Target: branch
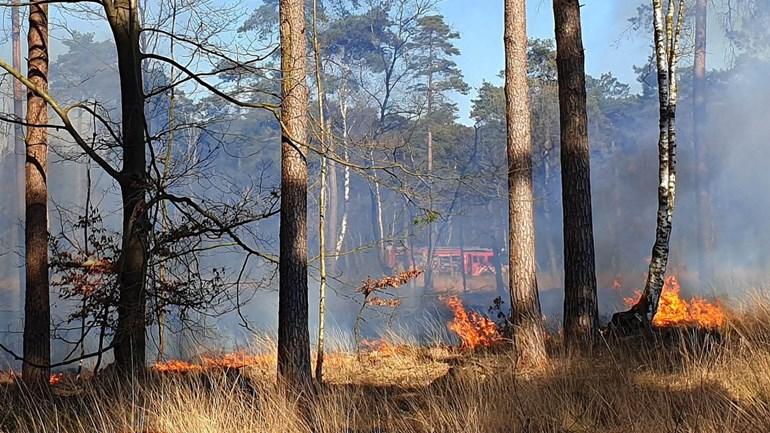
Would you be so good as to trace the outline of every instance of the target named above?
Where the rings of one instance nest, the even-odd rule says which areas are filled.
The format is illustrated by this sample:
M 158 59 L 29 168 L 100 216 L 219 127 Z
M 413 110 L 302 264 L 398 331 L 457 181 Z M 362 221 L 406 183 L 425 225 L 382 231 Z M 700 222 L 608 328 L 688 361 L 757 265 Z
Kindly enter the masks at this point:
M 43 98 L 60 118 L 63 122 L 63 126 L 70 134 L 76 142 L 92 160 L 93 160 L 106 172 L 117 181 L 122 180 L 122 174 L 113 167 L 92 148 L 86 142 L 80 135 L 70 121 L 68 114 L 71 107 L 64 109 L 59 104 L 51 95 L 27 79 L 22 73 L 15 69 L 4 60 L 0 59 L 0 68 L 5 70 L 24 85 L 32 92 Z

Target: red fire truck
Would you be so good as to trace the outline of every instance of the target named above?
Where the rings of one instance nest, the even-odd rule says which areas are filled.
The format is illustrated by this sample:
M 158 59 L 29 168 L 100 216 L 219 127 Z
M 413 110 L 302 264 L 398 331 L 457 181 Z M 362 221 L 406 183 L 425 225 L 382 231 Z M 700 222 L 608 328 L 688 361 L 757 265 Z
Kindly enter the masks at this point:
M 494 274 L 494 252 L 487 248 L 436 247 L 433 252 L 432 269 L 438 274 L 459 274 L 464 270 L 465 274 L 471 276 L 478 276 L 486 274 Z M 428 260 L 429 250 L 425 247 L 390 247 L 388 256 L 389 266 L 395 269 L 424 268 Z

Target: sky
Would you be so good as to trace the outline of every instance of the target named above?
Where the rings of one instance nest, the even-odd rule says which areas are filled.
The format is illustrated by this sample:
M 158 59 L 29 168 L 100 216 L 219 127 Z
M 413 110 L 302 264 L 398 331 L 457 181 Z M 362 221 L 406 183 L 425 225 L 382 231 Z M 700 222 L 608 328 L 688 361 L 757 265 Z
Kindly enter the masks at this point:
M 499 83 L 498 73 L 503 69 L 503 0 L 440 0 L 437 7 L 438 11 L 453 28 L 461 34 L 461 39 L 456 42 L 462 53 L 456 60 L 473 90 L 467 95 L 455 95 L 461 123 L 472 124 L 469 116 L 471 101 L 475 96 L 475 91 L 484 80 Z M 628 20 L 635 12 L 636 7 L 644 0 L 583 0 L 581 8 L 584 44 L 586 55 L 586 72 L 594 77 L 610 71 L 623 82 L 631 85 L 632 90 L 639 91 L 632 66 L 644 64 L 650 51 L 650 42 L 646 36 L 630 30 Z M 530 37 L 554 39 L 552 0 L 528 0 L 528 33 Z M 0 13 L 0 57 L 10 60 L 10 43 L 6 38 L 10 20 L 6 7 Z M 106 25 L 96 26 L 89 21 L 87 31 L 96 31 L 97 39 L 109 37 Z M 239 0 L 242 7 L 248 11 L 260 4 L 262 0 Z M 51 44 L 54 58 L 56 49 L 62 46 L 54 40 Z M 73 18 L 69 15 L 66 19 L 68 26 L 81 27 L 72 22 Z M 65 18 L 53 16 L 51 21 L 61 23 Z M 54 8 L 52 15 L 57 14 Z
M 610 71 L 622 81 L 637 89 L 632 66 L 644 64 L 648 55 L 650 43 L 640 35 L 630 31 L 627 19 L 632 15 L 640 2 L 636 0 L 582 0 L 581 14 L 587 73 L 596 76 Z M 503 44 L 503 0 L 444 0 L 439 5 L 439 10 L 449 24 L 462 35 L 457 44 L 462 52 L 457 61 L 468 83 L 476 90 L 484 80 L 499 82 L 497 75 L 504 67 Z M 528 37 L 554 39 L 552 0 L 529 0 L 528 5 Z M 460 110 L 460 120 L 470 124 L 468 117 L 471 101 L 474 97 L 474 91 L 467 96 L 457 95 L 456 99 Z

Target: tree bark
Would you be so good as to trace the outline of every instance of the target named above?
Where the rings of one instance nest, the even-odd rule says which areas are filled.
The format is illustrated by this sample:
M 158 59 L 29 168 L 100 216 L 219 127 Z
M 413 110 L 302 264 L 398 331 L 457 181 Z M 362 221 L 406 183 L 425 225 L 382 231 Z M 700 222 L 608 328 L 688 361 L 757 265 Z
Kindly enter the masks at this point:
M 695 53 L 693 71 L 694 80 L 693 87 L 693 125 L 694 151 L 696 162 L 695 178 L 696 190 L 698 267 L 701 284 L 705 284 L 710 277 L 709 272 L 713 267 L 713 248 L 714 250 L 712 212 L 708 183 L 709 176 L 706 128 L 706 75 L 707 21 L 708 0 L 696 0 L 695 7 Z
M 320 274 L 318 331 L 317 352 L 315 370 L 315 377 L 320 384 L 323 380 L 324 347 L 325 337 L 326 289 L 327 281 L 326 258 L 326 226 L 327 206 L 326 197 L 328 160 L 325 154 L 321 156 L 319 195 L 319 270 Z M 312 36 L 317 96 L 319 133 L 321 148 L 324 153 L 329 151 L 330 134 L 327 134 L 325 115 L 325 101 L 323 68 L 317 24 L 318 12 L 318 0 L 312 0 Z
M 677 71 L 679 43 L 685 16 L 685 0 L 679 0 L 678 4 L 673 0 L 668 4 L 668 11 L 664 16 L 662 0 L 653 0 L 652 4 L 655 48 L 659 94 L 659 171 L 658 204 L 655 241 L 652 251 L 645 288 L 638 302 L 628 311 L 615 314 L 612 319 L 612 325 L 632 331 L 638 327 L 648 328 L 656 313 L 664 282 L 669 253 L 669 247 L 675 201 L 676 173 L 676 126 L 675 119 L 677 99 Z
M 113 343 L 116 366 L 119 370 L 134 373 L 144 370 L 146 354 L 146 320 L 145 316 L 146 298 L 145 292 L 149 222 L 147 215 L 146 193 L 148 182 L 146 172 L 145 135 L 146 121 L 144 110 L 144 100 L 140 45 L 140 25 L 137 0 L 106 0 L 104 4 L 105 12 L 111 27 L 116 45 L 120 80 L 123 142 L 122 147 L 123 165 L 119 181 L 123 207 L 122 246 L 118 272 L 119 299 L 118 308 L 118 321 Z
M 536 364 L 545 362 L 544 328 L 541 313 L 536 274 L 533 186 L 532 175 L 532 145 L 530 131 L 529 91 L 527 80 L 527 59 L 526 0 L 505 0 L 505 32 L 504 36 L 505 56 L 505 81 L 509 206 L 509 286 L 511 301 L 511 320 L 513 327 L 513 339 L 515 348 L 524 360 Z
M 312 383 L 308 321 L 307 245 L 307 166 L 306 155 L 308 90 L 306 84 L 306 46 L 304 1 L 300 0 L 279 0 L 282 85 L 281 121 L 282 125 L 281 161 L 281 192 L 279 290 L 278 356 L 278 373 L 290 386 L 303 387 Z
M 27 134 L 25 171 L 26 183 L 25 200 L 26 204 L 25 233 L 26 282 L 23 351 L 24 362 L 22 372 L 23 380 L 29 385 L 38 388 L 47 387 L 50 374 L 50 323 L 48 256 L 48 216 L 47 201 L 48 197 L 47 176 L 48 131 L 44 125 L 48 124 L 47 102 L 40 96 L 29 90 L 27 97 Z M 48 90 L 48 4 L 35 1 L 30 7 L 28 38 L 28 79 L 44 92 Z
M 590 172 L 590 155 L 587 126 L 585 68 L 580 13 L 580 5 L 577 0 L 553 0 L 554 10 L 560 109 L 562 189 L 565 293 L 564 308 L 564 337 L 567 348 L 571 350 L 589 349 L 598 339 L 598 311 L 596 285 L 594 241 L 593 234 Z

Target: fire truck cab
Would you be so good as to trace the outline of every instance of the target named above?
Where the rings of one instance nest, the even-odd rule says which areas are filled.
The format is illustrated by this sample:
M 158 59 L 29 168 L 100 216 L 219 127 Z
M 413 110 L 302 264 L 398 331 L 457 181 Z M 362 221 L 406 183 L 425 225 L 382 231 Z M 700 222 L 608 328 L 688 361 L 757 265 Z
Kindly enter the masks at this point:
M 494 268 L 493 263 L 494 253 L 491 249 L 474 247 L 470 248 L 448 247 L 438 247 L 433 250 L 432 267 L 434 272 L 441 274 L 459 274 L 464 271 L 467 276 L 478 276 L 489 273 L 494 275 Z M 417 247 L 413 248 L 403 247 L 391 247 L 388 256 L 389 266 L 399 269 L 424 268 L 428 260 L 429 252 L 427 247 Z

